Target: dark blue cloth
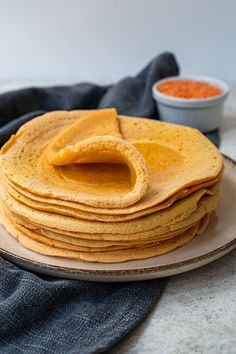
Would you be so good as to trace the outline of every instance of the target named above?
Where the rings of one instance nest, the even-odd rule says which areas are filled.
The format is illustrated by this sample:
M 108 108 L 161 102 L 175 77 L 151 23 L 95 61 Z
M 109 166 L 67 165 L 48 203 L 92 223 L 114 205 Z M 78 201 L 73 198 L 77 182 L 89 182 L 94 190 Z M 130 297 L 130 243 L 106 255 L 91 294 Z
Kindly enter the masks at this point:
M 49 353 L 54 354 L 83 354 L 104 352 L 127 333 L 133 329 L 147 313 L 159 297 L 165 284 L 164 280 L 123 283 L 97 283 L 82 281 L 60 279 L 37 275 L 24 271 L 0 258 L 0 353 L 33 354 Z
M 0 258 L 0 354 L 36 354 L 40 353 L 57 354 L 74 354 L 99 353 L 108 349 L 139 323 L 159 297 L 165 285 L 166 280 L 157 280 L 129 283 L 99 283 L 71 280 L 65 280 L 33 274 L 17 267 Z M 173 54 L 165 53 L 156 58 L 149 64 L 135 77 L 125 78 L 113 86 L 102 87 L 92 84 L 84 83 L 71 86 L 44 88 L 30 88 L 7 93 L 0 95 L 0 145 L 4 143 L 23 123 L 47 111 L 61 109 L 69 110 L 78 108 L 83 109 L 111 107 L 116 107 L 120 114 L 158 118 L 155 104 L 152 98 L 151 87 L 154 82 L 167 76 L 178 75 L 179 70 Z

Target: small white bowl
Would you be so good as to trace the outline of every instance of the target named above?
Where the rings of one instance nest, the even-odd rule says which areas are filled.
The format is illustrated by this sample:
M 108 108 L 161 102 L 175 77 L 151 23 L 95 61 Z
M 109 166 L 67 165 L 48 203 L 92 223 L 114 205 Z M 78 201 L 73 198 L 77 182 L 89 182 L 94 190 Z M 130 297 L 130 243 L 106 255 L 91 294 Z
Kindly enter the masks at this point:
M 209 132 L 219 128 L 222 117 L 223 109 L 223 104 L 229 92 L 229 88 L 227 84 L 219 80 L 208 77 L 203 77 L 199 76 L 195 77 L 183 77 L 173 76 L 158 81 L 152 86 L 153 97 L 156 102 L 160 120 L 193 127 L 198 129 L 203 132 Z M 196 99 L 180 98 L 164 94 L 158 91 L 158 86 L 162 83 L 168 81 L 174 81 L 202 81 L 217 87 L 222 90 L 222 93 L 216 96 L 200 99 Z

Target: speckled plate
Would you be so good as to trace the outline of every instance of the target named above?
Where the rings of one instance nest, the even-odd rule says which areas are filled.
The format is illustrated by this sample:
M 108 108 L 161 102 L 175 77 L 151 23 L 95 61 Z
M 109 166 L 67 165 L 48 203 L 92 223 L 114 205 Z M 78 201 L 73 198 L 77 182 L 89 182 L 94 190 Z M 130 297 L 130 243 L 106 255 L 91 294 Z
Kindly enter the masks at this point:
M 200 267 L 221 257 L 236 247 L 236 219 L 235 215 L 236 205 L 236 162 L 225 156 L 225 169 L 222 184 L 222 201 L 210 223 L 207 229 L 202 236 L 197 237 L 186 245 L 166 254 L 144 260 L 133 261 L 111 264 L 88 263 L 84 262 L 40 255 L 31 251 L 26 249 L 17 242 L 4 228 L 0 227 L 1 234 L 0 239 L 0 252 L 2 256 L 11 261 L 26 269 L 49 275 L 66 278 L 70 278 L 97 281 L 136 281 L 169 276 L 188 271 Z

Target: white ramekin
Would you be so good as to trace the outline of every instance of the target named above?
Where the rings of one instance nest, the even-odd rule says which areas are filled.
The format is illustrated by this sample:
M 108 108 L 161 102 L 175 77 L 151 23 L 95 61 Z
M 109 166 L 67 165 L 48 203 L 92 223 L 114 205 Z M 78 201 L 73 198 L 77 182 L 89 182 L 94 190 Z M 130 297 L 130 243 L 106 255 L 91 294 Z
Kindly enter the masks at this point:
M 180 77 L 176 76 L 174 77 L 170 77 L 157 81 L 152 88 L 153 96 L 156 102 L 160 119 L 164 121 L 193 127 L 198 129 L 203 132 L 209 132 L 219 128 L 222 117 L 223 104 L 229 92 L 229 88 L 227 84 L 217 79 L 202 76 L 192 77 Z M 178 81 L 184 80 L 185 81 L 202 81 L 215 86 L 221 89 L 222 93 L 219 95 L 208 98 L 200 99 L 188 99 L 175 97 L 166 95 L 158 91 L 158 85 L 164 82 L 173 80 Z

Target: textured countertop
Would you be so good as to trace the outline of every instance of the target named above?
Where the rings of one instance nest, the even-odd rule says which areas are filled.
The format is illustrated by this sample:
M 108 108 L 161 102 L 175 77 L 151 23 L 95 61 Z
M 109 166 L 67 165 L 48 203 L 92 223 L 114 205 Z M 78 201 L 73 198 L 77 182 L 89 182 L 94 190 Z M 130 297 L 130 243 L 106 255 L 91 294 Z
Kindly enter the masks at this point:
M 141 324 L 110 351 L 110 354 L 157 354 L 189 354 L 193 353 L 220 354 L 236 354 L 236 249 L 231 253 L 212 263 L 196 270 L 172 277 L 169 282 L 160 300 Z M 236 89 L 232 89 L 229 98 L 226 103 L 224 118 L 221 129 L 221 151 L 236 160 Z M 46 82 L 38 83 L 26 82 L 0 83 L 0 92 L 34 84 L 44 85 Z

